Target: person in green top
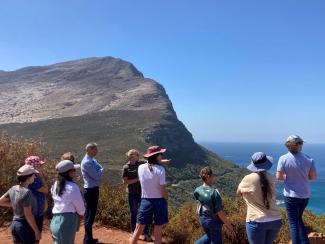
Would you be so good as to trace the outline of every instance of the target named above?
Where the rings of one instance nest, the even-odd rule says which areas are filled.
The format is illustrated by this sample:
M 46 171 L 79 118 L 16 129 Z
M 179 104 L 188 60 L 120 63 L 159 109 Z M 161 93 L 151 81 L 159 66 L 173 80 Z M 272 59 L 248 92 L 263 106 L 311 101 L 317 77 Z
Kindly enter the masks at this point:
M 195 189 L 194 193 L 194 197 L 197 202 L 197 210 L 199 217 L 200 223 L 206 234 L 199 239 L 194 242 L 194 244 L 222 244 L 222 227 L 224 223 L 229 230 L 233 231 L 233 226 L 226 216 L 223 210 L 223 206 L 222 201 L 220 194 L 218 190 L 213 188 L 212 185 L 214 181 L 214 176 L 212 170 L 208 167 L 204 167 L 200 172 L 200 177 L 204 183 Z

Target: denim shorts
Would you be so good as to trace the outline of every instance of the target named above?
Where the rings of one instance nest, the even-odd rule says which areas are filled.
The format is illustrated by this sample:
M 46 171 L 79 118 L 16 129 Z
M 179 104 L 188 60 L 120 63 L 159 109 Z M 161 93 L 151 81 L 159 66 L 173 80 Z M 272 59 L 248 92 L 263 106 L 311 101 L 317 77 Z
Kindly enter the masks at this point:
M 33 230 L 25 219 L 21 218 L 17 219 L 14 219 L 12 222 L 11 227 L 12 237 L 14 242 L 22 243 L 27 244 L 34 244 L 35 242 L 35 235 Z
M 137 223 L 143 225 L 152 224 L 152 220 L 153 221 L 155 225 L 162 225 L 168 223 L 168 218 L 167 201 L 163 198 L 142 198 L 141 201 L 140 207 L 138 211 L 138 214 Z

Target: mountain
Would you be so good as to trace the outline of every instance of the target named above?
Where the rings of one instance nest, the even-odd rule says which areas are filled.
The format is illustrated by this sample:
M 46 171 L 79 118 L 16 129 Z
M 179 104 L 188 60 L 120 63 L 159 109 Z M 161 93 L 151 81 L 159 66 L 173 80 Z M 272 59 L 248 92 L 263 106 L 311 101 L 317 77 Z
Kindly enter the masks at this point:
M 58 159 L 63 152 L 71 151 L 77 155 L 79 160 L 84 155 L 83 146 L 90 141 L 95 141 L 99 143 L 99 150 L 98 159 L 106 164 L 108 179 L 113 182 L 120 182 L 120 172 L 125 159 L 125 152 L 131 148 L 137 148 L 143 153 L 149 145 L 157 144 L 168 149 L 166 157 L 173 159 L 171 165 L 167 167 L 169 181 L 174 192 L 180 192 L 189 191 L 188 198 L 192 190 L 187 190 L 194 184 L 198 183 L 197 177 L 199 168 L 203 165 L 209 165 L 214 168 L 218 177 L 217 183 L 219 188 L 228 193 L 233 192 L 239 179 L 243 174 L 242 169 L 210 152 L 196 143 L 191 134 L 178 119 L 171 102 L 164 88 L 154 80 L 146 78 L 131 63 L 111 57 L 89 58 L 50 65 L 28 67 L 8 72 L 0 72 L 0 131 L 13 135 L 45 141 L 51 150 L 54 158 Z

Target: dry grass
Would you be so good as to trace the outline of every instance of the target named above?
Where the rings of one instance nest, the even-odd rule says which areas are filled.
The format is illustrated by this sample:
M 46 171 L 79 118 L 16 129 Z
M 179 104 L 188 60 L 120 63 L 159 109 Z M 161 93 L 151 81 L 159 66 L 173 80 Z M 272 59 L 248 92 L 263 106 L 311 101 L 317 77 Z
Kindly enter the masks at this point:
M 23 140 L 18 138 L 11 137 L 5 134 L 0 134 L 0 176 L 1 180 L 0 189 L 0 195 L 4 194 L 8 189 L 17 183 L 16 172 L 24 163 L 25 158 L 32 155 L 37 155 L 41 157 L 46 163 L 43 167 L 44 176 L 47 183 L 49 185 L 52 183 L 55 176 L 54 162 L 48 157 L 48 152 L 44 143 L 40 141 Z M 11 210 L 4 208 L 0 208 L 0 225 L 11 217 Z

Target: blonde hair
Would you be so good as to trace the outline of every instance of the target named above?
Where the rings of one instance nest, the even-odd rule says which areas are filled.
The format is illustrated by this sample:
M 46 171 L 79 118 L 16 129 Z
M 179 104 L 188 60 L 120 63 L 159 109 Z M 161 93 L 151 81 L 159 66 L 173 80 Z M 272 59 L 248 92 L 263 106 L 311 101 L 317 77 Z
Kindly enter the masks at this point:
M 68 152 L 64 153 L 61 157 L 61 160 L 69 160 L 73 162 L 75 161 L 75 159 L 74 155 L 70 152 Z
M 127 158 L 130 159 L 131 155 L 136 154 L 139 156 L 140 154 L 138 150 L 134 149 L 130 149 L 126 154 Z

